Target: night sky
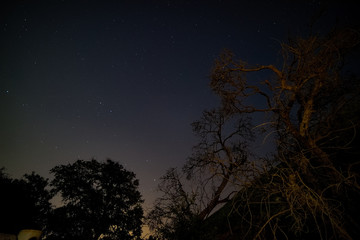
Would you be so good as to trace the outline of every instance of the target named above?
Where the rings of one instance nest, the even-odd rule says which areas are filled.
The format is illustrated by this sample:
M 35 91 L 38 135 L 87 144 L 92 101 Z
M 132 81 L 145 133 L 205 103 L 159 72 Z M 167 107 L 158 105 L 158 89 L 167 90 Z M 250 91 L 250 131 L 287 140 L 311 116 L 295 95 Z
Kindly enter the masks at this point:
M 254 64 L 271 64 L 280 61 L 280 42 L 286 41 L 288 34 L 297 35 L 304 33 L 312 17 L 321 9 L 327 9 L 319 24 L 323 28 L 329 28 L 337 21 L 351 22 L 356 8 L 345 4 L 326 5 L 326 1 L 152 1 L 50 1 L 13 1 L 0 2 L 0 167 L 5 167 L 10 176 L 16 178 L 32 171 L 49 178 L 49 170 L 56 165 L 71 163 L 78 159 L 89 160 L 93 158 L 102 161 L 108 158 L 121 163 L 128 169 L 135 172 L 140 181 L 140 189 L 148 206 L 152 203 L 159 179 L 169 167 L 180 167 L 190 155 L 192 146 L 196 143 L 190 124 L 201 116 L 202 110 L 218 106 L 218 100 L 209 89 L 209 75 L 215 59 L 224 48 L 230 49 L 240 58 Z

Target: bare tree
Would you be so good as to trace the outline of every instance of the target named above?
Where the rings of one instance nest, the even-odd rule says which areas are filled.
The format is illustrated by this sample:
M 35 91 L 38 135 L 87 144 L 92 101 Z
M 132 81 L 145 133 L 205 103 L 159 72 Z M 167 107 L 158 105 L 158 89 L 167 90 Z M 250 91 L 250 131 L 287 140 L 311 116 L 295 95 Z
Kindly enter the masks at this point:
M 253 138 L 251 128 L 250 119 L 244 118 L 235 115 L 222 108 L 216 110 L 204 111 L 201 119 L 192 124 L 194 133 L 200 138 L 199 144 L 194 147 L 194 152 L 183 168 L 184 172 L 188 174 L 188 178 L 197 176 L 202 187 L 204 193 L 207 193 L 206 199 L 202 199 L 202 209 L 197 216 L 201 220 L 205 219 L 218 205 L 227 202 L 230 198 L 231 194 L 234 193 L 231 189 L 227 189 L 228 185 L 236 180 L 239 175 L 245 176 L 244 171 L 249 158 L 248 144 Z
M 244 62 L 234 62 L 231 52 L 225 52 L 216 62 L 212 75 L 211 88 L 221 97 L 224 107 L 230 111 L 240 114 L 263 112 L 271 113 L 272 119 L 270 127 L 277 130 L 280 141 L 280 146 L 286 145 L 283 149 L 291 149 L 288 144 L 297 145 L 302 149 L 308 149 L 309 153 L 314 158 L 301 159 L 290 163 L 300 169 L 304 174 L 308 174 L 309 165 L 329 167 L 329 173 L 336 181 L 340 177 L 328 155 L 320 145 L 324 139 L 329 139 L 333 134 L 346 129 L 337 129 L 333 128 L 339 112 L 357 93 L 358 87 L 358 82 L 350 82 L 351 79 L 344 79 L 341 75 L 341 71 L 344 64 L 344 55 L 359 43 L 359 33 L 352 30 L 332 32 L 329 36 L 322 38 L 313 35 L 306 39 L 301 38 L 282 45 L 284 62 L 281 68 L 271 65 L 250 67 Z M 269 70 L 272 75 L 260 83 L 248 81 L 245 74 Z M 255 96 L 264 100 L 259 107 L 246 100 Z
M 191 222 L 198 210 L 195 202 L 196 192 L 186 192 L 182 182 L 182 177 L 176 169 L 173 168 L 168 170 L 166 174 L 161 178 L 161 182 L 159 185 L 159 190 L 164 194 L 156 200 L 154 207 L 148 215 L 147 218 L 147 223 L 151 229 L 156 229 L 156 236 L 158 236 L 162 239 L 181 239 L 183 233 L 188 232 Z
M 192 155 L 184 166 L 180 173 L 175 169 L 171 169 L 162 177 L 162 181 L 159 186 L 159 190 L 164 195 L 157 199 L 154 208 L 148 215 L 148 223 L 152 229 L 156 229 L 160 238 L 171 239 L 184 239 L 184 234 L 191 233 L 194 237 L 194 224 L 201 222 L 205 219 L 221 204 L 225 203 L 230 200 L 236 189 L 233 189 L 234 183 L 239 175 L 243 175 L 244 167 L 248 162 L 248 153 L 247 148 L 248 142 L 252 140 L 251 125 L 249 119 L 237 118 L 223 109 L 216 109 L 208 111 L 204 111 L 201 119 L 192 124 L 194 133 L 200 138 L 199 144 L 194 147 Z
M 266 237 L 266 230 L 275 236 L 280 233 L 286 236 L 291 231 L 297 234 L 303 231 L 307 223 L 312 222 L 318 231 L 318 237 L 325 239 L 335 237 L 351 239 L 348 228 L 344 223 L 344 218 L 354 223 L 345 208 L 343 194 L 351 192 L 358 196 L 360 190 L 355 166 L 359 163 L 357 159 L 352 159 L 345 164 L 337 157 L 337 153 L 351 145 L 359 125 L 359 117 L 345 119 L 344 115 L 351 116 L 344 110 L 349 104 L 359 107 L 358 102 L 359 84 L 358 79 L 345 74 L 344 68 L 347 54 L 351 54 L 359 42 L 360 36 L 357 31 L 347 29 L 332 32 L 326 37 L 313 36 L 291 40 L 286 44 L 282 44 L 283 65 L 279 67 L 274 65 L 250 66 L 242 61 L 235 61 L 231 52 L 224 52 L 216 62 L 212 75 L 211 87 L 221 97 L 223 106 L 227 111 L 242 115 L 251 115 L 255 113 L 266 113 L 270 120 L 262 124 L 268 132 L 276 132 L 277 142 L 277 156 L 274 160 L 281 164 L 271 172 L 266 168 L 260 173 L 258 182 L 254 182 L 250 189 L 242 191 L 241 207 L 249 210 L 242 215 L 250 215 L 254 210 L 254 205 L 266 206 L 266 217 L 261 220 L 252 218 L 249 228 L 258 229 L 252 237 L 257 238 Z M 270 77 L 260 82 L 254 82 L 247 78 L 249 74 L 267 71 Z M 248 191 L 262 193 L 249 201 Z M 280 222 L 282 218 L 292 219 L 291 228 L 287 222 L 282 226 Z M 271 204 L 279 204 L 279 200 L 274 202 L 274 196 L 283 203 L 279 209 Z M 258 106 L 248 100 L 257 98 Z M 269 206 L 273 206 L 271 212 Z M 353 224 L 352 229 L 356 229 Z
M 200 137 L 199 144 L 194 147 L 194 152 L 185 165 L 182 171 L 193 184 L 191 195 L 183 183 L 185 179 L 173 173 L 163 179 L 166 188 L 159 187 L 166 197 L 158 199 L 155 209 L 149 216 L 169 219 L 175 236 L 178 223 L 170 217 L 175 211 L 178 217 L 182 213 L 189 217 L 189 227 L 194 219 L 203 223 L 211 220 L 212 215 L 220 204 L 227 203 L 220 211 L 228 211 L 225 215 L 234 220 L 226 234 L 218 233 L 223 238 L 229 239 L 239 233 L 244 239 L 293 238 L 315 237 L 320 239 L 341 238 L 350 239 L 359 235 L 356 214 L 360 213 L 359 208 L 353 207 L 351 203 L 360 196 L 357 167 L 359 162 L 356 154 L 349 157 L 339 156 L 355 145 L 359 141 L 355 131 L 359 129 L 360 106 L 359 101 L 360 84 L 357 78 L 346 73 L 346 57 L 352 54 L 359 42 L 360 35 L 357 31 L 347 29 L 334 31 L 324 37 L 313 35 L 304 38 L 290 39 L 288 43 L 281 45 L 283 60 L 281 65 L 268 65 L 252 66 L 243 61 L 236 60 L 230 51 L 225 51 L 216 61 L 211 76 L 211 88 L 222 100 L 221 108 L 204 112 L 202 118 L 193 124 L 194 133 Z M 276 146 L 273 157 L 269 159 L 258 158 L 249 146 L 255 136 L 260 136 L 258 130 L 276 139 Z M 254 75 L 262 77 L 268 75 L 259 82 L 250 77 Z M 256 127 L 250 126 L 255 118 L 258 119 Z M 175 190 L 178 194 L 169 194 Z M 160 225 L 154 224 L 154 229 Z

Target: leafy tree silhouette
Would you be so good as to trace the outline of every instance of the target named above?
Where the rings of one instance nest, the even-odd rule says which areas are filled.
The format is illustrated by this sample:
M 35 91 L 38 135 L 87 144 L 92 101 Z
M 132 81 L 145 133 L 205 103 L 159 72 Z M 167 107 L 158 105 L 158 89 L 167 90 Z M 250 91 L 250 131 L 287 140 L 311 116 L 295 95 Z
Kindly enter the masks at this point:
M 135 177 L 134 173 L 126 170 L 118 163 L 111 160 L 101 163 L 95 160 L 88 161 L 78 160 L 74 164 L 60 165 L 53 168 L 50 172 L 54 174 L 54 178 L 51 184 L 55 193 L 60 194 L 64 205 L 54 210 L 52 215 L 49 220 L 49 229 L 47 233 L 47 239 L 84 239 L 88 240 L 101 238 L 104 239 L 139 239 L 141 234 L 141 229 L 143 213 L 141 205 L 143 201 L 138 190 L 139 181 Z
M 22 229 L 37 229 L 41 230 L 45 227 L 47 216 L 51 209 L 50 199 L 52 198 L 52 195 L 48 189 L 48 180 L 33 172 L 30 174 L 25 174 L 22 179 L 12 179 L 5 174 L 4 168 L 0 168 L 0 190 L 2 194 L 0 206 L 0 211 L 1 215 L 0 222 L 0 232 L 16 234 Z

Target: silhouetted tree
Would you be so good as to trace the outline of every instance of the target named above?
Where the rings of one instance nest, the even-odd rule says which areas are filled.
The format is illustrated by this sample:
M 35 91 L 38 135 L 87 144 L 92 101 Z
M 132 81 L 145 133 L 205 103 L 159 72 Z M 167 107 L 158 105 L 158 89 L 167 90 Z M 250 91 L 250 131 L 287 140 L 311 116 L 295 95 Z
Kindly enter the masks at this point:
M 54 178 L 51 183 L 56 193 L 60 193 L 62 197 L 64 205 L 54 210 L 50 223 L 50 230 L 47 234 L 48 239 L 99 239 L 100 236 L 103 239 L 136 239 L 140 238 L 143 213 L 141 205 L 143 201 L 139 192 L 137 189 L 139 184 L 134 173 L 126 170 L 119 163 L 109 160 L 103 163 L 94 160 L 88 161 L 79 160 L 72 164 L 55 166 L 50 172 L 54 174 Z
M 248 118 L 237 118 L 232 114 L 223 108 L 203 112 L 202 118 L 198 121 L 192 123 L 194 133 L 199 137 L 200 141 L 193 149 L 193 153 L 186 163 L 183 169 L 189 179 L 193 178 L 197 178 L 202 187 L 202 194 L 207 196 L 200 199 L 202 203 L 200 212 L 196 215 L 199 220 L 204 220 L 218 205 L 228 201 L 234 189 L 227 189 L 228 185 L 238 181 L 239 173 L 243 176 L 244 170 L 248 164 L 249 156 L 248 145 L 253 141 L 253 135 L 251 131 L 252 127 Z
M 0 185 L 1 199 L 0 210 L 1 214 L 0 223 L 0 232 L 17 234 L 22 229 L 37 229 L 42 230 L 46 227 L 48 215 L 51 209 L 51 205 L 50 200 L 52 195 L 48 189 L 48 180 L 33 172 L 30 174 L 25 174 L 22 179 L 12 179 L 5 174 L 4 169 L 0 169 Z
M 360 88 L 359 79 L 347 73 L 346 64 L 347 56 L 353 54 L 360 41 L 360 32 L 350 29 L 340 29 L 322 37 L 314 34 L 304 38 L 290 39 L 288 43 L 281 45 L 283 60 L 280 66 L 272 65 L 252 66 L 243 61 L 235 60 L 231 51 L 225 51 L 216 62 L 211 75 L 211 88 L 221 99 L 221 107 L 212 111 L 205 111 L 202 119 L 192 125 L 201 139 L 199 145 L 195 146 L 193 155 L 185 165 L 183 172 L 188 178 L 197 180 L 190 190 L 185 187 L 180 177 L 170 178 L 166 174 L 160 186 L 163 196 L 156 201 L 156 206 L 149 216 L 150 222 L 160 238 L 167 239 L 180 239 L 181 232 L 178 227 L 189 232 L 194 231 L 194 222 L 198 226 L 203 226 L 216 217 L 209 216 L 218 204 L 227 202 L 225 213 L 217 214 L 216 218 L 223 216 L 223 222 L 229 222 L 229 232 L 219 232 L 208 239 L 238 239 L 239 235 L 245 239 L 302 239 L 307 238 L 330 239 L 354 239 L 359 237 L 359 207 L 353 204 L 360 197 L 359 172 L 359 155 L 351 150 L 359 141 L 358 132 L 360 124 L 359 96 Z M 248 156 L 257 156 L 247 148 L 252 136 L 259 134 L 258 130 L 276 139 L 276 147 L 272 158 L 259 158 L 249 164 Z M 268 73 L 268 77 L 258 81 L 248 76 L 259 72 Z M 190 217 L 186 226 L 176 218 L 181 212 Z M 177 195 L 169 194 L 165 189 L 181 189 Z M 257 125 L 252 129 L 248 123 L 257 118 Z M 162 234 L 164 230 L 171 230 L 170 235 Z M 155 216 L 164 220 L 155 222 Z M 230 195 L 234 189 L 238 192 L 234 195 Z M 207 225 L 213 230 L 215 225 Z M 204 223 L 197 223 L 194 218 Z
M 156 200 L 154 207 L 147 217 L 147 222 L 151 230 L 152 229 L 156 229 L 156 236 L 160 239 L 185 239 L 189 237 L 185 236 L 190 232 L 190 228 L 194 225 L 193 221 L 199 209 L 195 201 L 197 194 L 196 192 L 186 192 L 182 182 L 183 180 L 176 169 L 173 168 L 168 170 L 166 174 L 161 177 L 161 182 L 159 185 L 159 189 L 163 195 Z
M 247 147 L 253 138 L 251 131 L 251 126 L 248 119 L 240 118 L 236 118 L 224 109 L 219 108 L 208 111 L 204 111 L 201 119 L 192 124 L 194 133 L 198 136 L 200 140 L 193 150 L 193 154 L 188 160 L 181 172 L 175 169 L 170 169 L 161 179 L 158 190 L 164 194 L 157 199 L 154 208 L 147 216 L 148 223 L 151 228 L 156 230 L 157 236 L 161 239 L 211 239 L 207 232 L 202 232 L 200 226 L 203 220 L 207 218 L 213 211 L 218 206 L 225 203 L 230 200 L 232 195 L 235 191 L 234 187 L 234 183 L 240 180 L 239 175 L 244 176 L 243 171 L 249 163 Z

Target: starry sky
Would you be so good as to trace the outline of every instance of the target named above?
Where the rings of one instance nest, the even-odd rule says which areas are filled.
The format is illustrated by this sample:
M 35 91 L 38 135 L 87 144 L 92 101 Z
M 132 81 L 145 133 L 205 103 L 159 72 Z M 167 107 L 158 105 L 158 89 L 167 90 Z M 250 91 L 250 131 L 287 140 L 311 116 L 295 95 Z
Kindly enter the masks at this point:
M 218 100 L 209 89 L 209 75 L 215 59 L 224 48 L 230 49 L 239 57 L 252 64 L 268 64 L 279 62 L 280 42 L 286 40 L 288 34 L 301 35 L 306 30 L 311 19 L 322 9 L 327 9 L 319 22 L 320 28 L 329 28 L 338 21 L 352 22 L 356 15 L 353 5 L 313 1 L 234 1 L 230 0 L 214 1 L 165 1 L 159 0 L 137 1 L 92 1 L 72 0 L 26 1 L 15 0 L 0 2 L 0 167 L 5 167 L 7 173 L 16 178 L 32 171 L 49 178 L 49 170 L 56 165 L 71 163 L 79 159 L 89 160 L 93 158 L 102 161 L 108 158 L 121 163 L 128 169 L 135 172 L 140 181 L 140 189 L 148 206 L 153 201 L 158 180 L 169 167 L 181 167 L 190 155 L 192 146 L 196 143 L 190 123 L 200 118 L 202 110 L 218 106 Z

